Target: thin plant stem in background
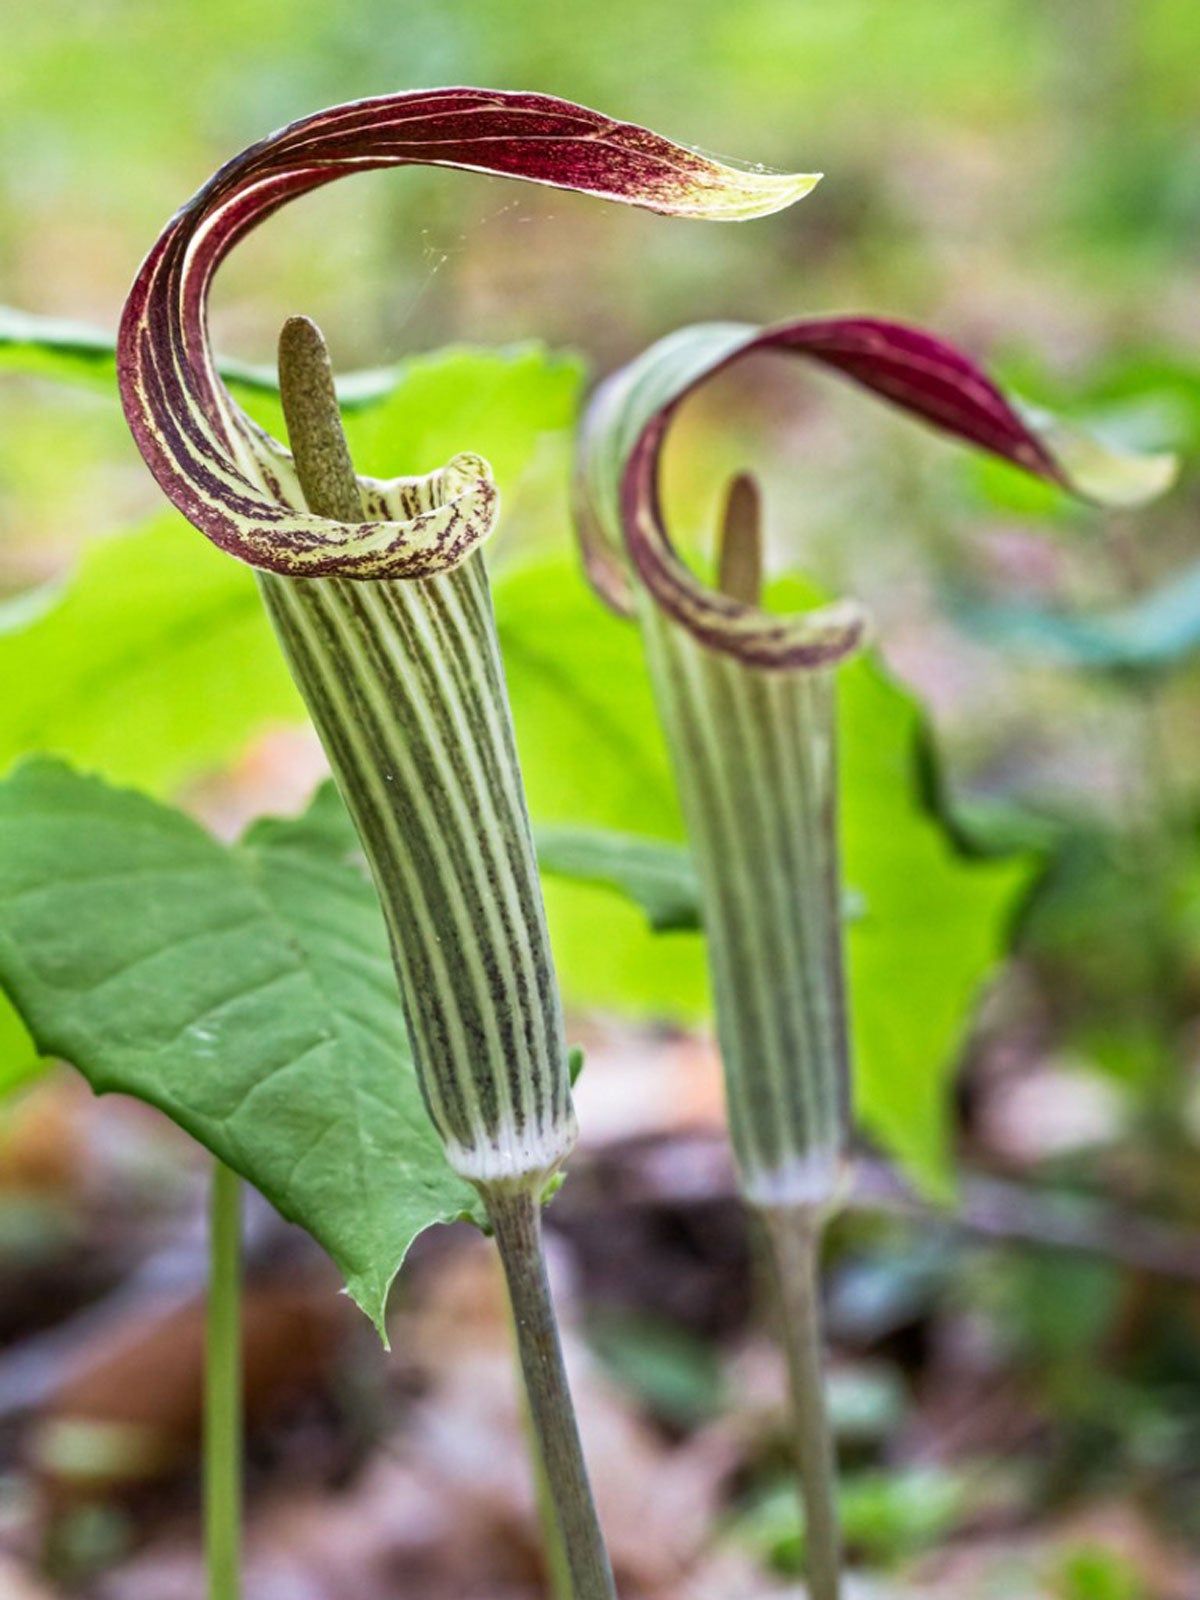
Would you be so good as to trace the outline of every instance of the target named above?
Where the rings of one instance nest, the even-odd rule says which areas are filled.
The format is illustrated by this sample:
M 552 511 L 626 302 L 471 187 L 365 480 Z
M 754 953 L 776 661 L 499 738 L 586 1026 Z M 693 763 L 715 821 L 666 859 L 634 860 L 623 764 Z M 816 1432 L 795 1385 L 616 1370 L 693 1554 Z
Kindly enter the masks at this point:
M 391 673 L 390 649 L 404 659 L 412 636 L 425 621 L 439 641 L 450 636 L 443 585 L 486 584 L 478 555 L 469 566 L 443 579 L 393 585 L 269 577 L 263 584 L 269 608 L 359 826 L 393 932 L 398 961 L 413 907 L 394 902 L 396 847 L 387 822 L 365 798 L 366 759 L 390 782 L 407 759 L 406 740 L 427 738 L 429 723 L 444 710 L 430 698 L 407 722 L 397 698 L 405 693 L 405 681 Z M 505 1273 L 532 1423 L 562 1536 L 575 1600 L 615 1600 L 612 1573 L 586 1470 L 546 1273 L 539 1215 L 546 1188 L 575 1131 L 568 1107 L 554 1110 L 559 1084 L 523 1083 L 511 1126 L 471 1178 L 484 1201 Z M 310 320 L 297 317 L 284 324 L 279 347 L 280 391 L 299 484 L 310 512 L 346 523 L 366 521 L 362 492 L 343 433 L 329 360 L 321 333 Z M 507 1079 L 499 1089 L 486 1070 L 479 1079 L 456 1074 L 454 1061 L 430 1063 L 434 1117 L 452 1146 L 459 1128 L 496 1115 L 495 1095 L 514 1092 Z M 343 706 L 331 703 L 324 669 L 339 650 L 340 691 L 349 703 L 374 704 L 373 731 L 358 749 Z M 359 628 L 363 608 L 371 608 L 370 590 L 402 590 L 410 612 L 385 639 L 377 622 Z M 425 673 L 433 694 L 452 682 L 461 696 L 467 664 L 446 652 L 446 660 L 433 661 L 427 644 L 408 665 L 414 675 Z M 483 720 L 497 708 L 471 690 L 468 714 Z M 390 694 L 393 720 L 386 723 L 375 692 Z M 472 757 L 456 756 L 456 777 L 471 772 Z M 399 784 L 390 790 L 398 809 L 407 804 Z M 566 1094 L 565 1048 L 556 1073 Z M 446 885 L 430 873 L 429 891 L 441 894 Z M 414 616 L 428 593 L 428 619 Z M 459 1154 L 469 1164 L 475 1159 L 471 1147 Z M 405 986 L 406 1005 L 414 1006 L 413 990 Z M 313 632 L 296 618 L 316 619 Z M 495 1025 L 492 1018 L 480 1017 L 483 1030 Z
M 204 1426 L 204 1529 L 208 1600 L 239 1600 L 241 1589 L 241 1560 L 243 1412 L 241 1345 L 241 1286 L 242 1264 L 241 1219 L 241 1179 L 219 1160 L 212 1171 L 209 1223 L 210 1276 L 207 1296 Z

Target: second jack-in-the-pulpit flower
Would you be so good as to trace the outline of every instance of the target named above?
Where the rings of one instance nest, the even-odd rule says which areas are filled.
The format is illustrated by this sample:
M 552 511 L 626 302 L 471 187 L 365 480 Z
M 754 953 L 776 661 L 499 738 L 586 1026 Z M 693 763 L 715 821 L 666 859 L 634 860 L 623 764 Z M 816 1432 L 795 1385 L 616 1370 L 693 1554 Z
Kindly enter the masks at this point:
M 863 642 L 866 619 L 860 604 L 844 599 L 795 616 L 774 615 L 761 604 L 762 560 L 758 492 L 751 478 L 739 477 L 730 486 L 720 529 L 716 584 L 703 583 L 678 554 L 664 521 L 659 478 L 664 441 L 679 406 L 701 385 L 739 360 L 764 351 L 798 355 L 843 375 L 930 425 L 1088 498 L 1131 504 L 1158 491 L 1169 474 L 1168 462 L 1122 456 L 1058 424 L 1024 415 L 970 359 L 944 341 L 917 329 L 875 318 L 806 319 L 767 329 L 728 324 L 695 326 L 663 339 L 600 387 L 587 411 L 579 443 L 576 514 L 587 572 L 603 600 L 638 622 L 697 870 L 732 1137 L 743 1195 L 761 1217 L 774 1261 L 791 1372 L 807 1518 L 806 1538 L 813 1600 L 829 1600 L 838 1593 L 839 1552 L 832 1488 L 832 1451 L 821 1398 L 815 1272 L 821 1226 L 842 1185 L 850 1133 L 851 1095 L 837 830 L 836 673 Z
M 645 130 L 547 96 L 467 89 L 408 92 L 335 108 L 284 128 L 231 160 L 169 223 L 138 274 L 121 323 L 118 364 L 125 414 L 144 457 L 167 496 L 213 542 L 258 569 L 264 599 L 359 833 L 384 907 L 422 1091 L 452 1167 L 481 1191 L 508 1275 L 531 1407 L 577 1600 L 606 1600 L 613 1588 L 570 1408 L 540 1248 L 540 1206 L 547 1185 L 576 1138 L 563 1025 L 481 546 L 496 521 L 498 495 L 486 462 L 466 453 L 427 477 L 381 482 L 356 477 L 342 433 L 327 357 L 318 330 L 302 318 L 289 321 L 280 343 L 280 382 L 292 452 L 260 432 L 237 407 L 214 371 L 205 315 L 213 273 L 234 244 L 287 201 L 348 173 L 424 163 L 525 179 L 678 216 L 730 221 L 774 212 L 807 192 L 815 178 L 733 169 Z

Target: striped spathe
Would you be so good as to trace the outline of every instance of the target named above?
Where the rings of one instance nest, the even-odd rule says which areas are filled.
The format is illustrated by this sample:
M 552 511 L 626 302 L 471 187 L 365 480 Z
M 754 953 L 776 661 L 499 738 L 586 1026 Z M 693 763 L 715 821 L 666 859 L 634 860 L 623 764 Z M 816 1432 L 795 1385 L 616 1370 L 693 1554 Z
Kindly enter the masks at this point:
M 638 609 L 651 679 L 697 868 L 731 1133 L 743 1193 L 753 1205 L 823 1207 L 839 1193 L 849 1134 L 849 1075 L 837 830 L 835 667 L 773 673 L 709 649 L 654 605 L 643 591 Z
M 424 581 L 260 578 L 264 599 L 364 845 L 386 915 L 411 1038 L 426 1102 L 454 1169 L 480 1184 L 553 1173 L 575 1141 L 562 1018 L 482 553 L 450 572 Z

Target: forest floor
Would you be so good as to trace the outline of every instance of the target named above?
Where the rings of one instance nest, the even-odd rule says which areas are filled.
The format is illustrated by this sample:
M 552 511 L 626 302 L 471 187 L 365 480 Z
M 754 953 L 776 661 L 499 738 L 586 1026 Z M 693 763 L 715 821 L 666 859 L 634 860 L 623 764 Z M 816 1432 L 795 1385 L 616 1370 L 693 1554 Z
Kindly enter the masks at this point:
M 1137 1402 L 1106 1438 L 1067 1379 L 1121 1397 L 1129 1351 L 1167 1296 L 1197 1326 L 1200 1289 L 1178 1283 L 1189 1257 L 1159 1233 L 1095 1229 L 1015 1181 L 1011 1175 L 962 1190 L 969 1227 L 914 1213 L 871 1166 L 832 1242 L 828 1278 L 832 1378 L 855 1598 L 892 1600 L 1196 1600 L 1200 1566 L 1171 1510 L 1195 1475 L 1141 1434 Z M 735 1600 L 798 1593 L 801 1536 L 789 1482 L 779 1366 L 761 1310 L 755 1252 L 731 1183 L 712 1048 L 687 1036 L 592 1028 L 582 1096 L 588 1137 L 550 1214 L 552 1266 L 595 1486 L 625 1600 Z M 197 1600 L 203 1592 L 197 1518 L 203 1303 L 203 1164 L 159 1118 L 127 1101 L 97 1101 L 65 1071 L 29 1091 L 5 1130 L 0 1230 L 5 1290 L 0 1318 L 0 1590 L 4 1600 Z M 436 1230 L 419 1241 L 394 1295 L 389 1358 L 314 1246 L 257 1201 L 247 1208 L 248 1596 L 255 1600 L 524 1600 L 547 1593 L 507 1321 L 492 1247 L 468 1226 Z M 1015 1272 L 1020 1293 L 1040 1299 L 1041 1345 L 1015 1337 L 1003 1319 Z M 1086 1335 L 1090 1300 L 1114 1292 L 1122 1301 L 1099 1346 Z

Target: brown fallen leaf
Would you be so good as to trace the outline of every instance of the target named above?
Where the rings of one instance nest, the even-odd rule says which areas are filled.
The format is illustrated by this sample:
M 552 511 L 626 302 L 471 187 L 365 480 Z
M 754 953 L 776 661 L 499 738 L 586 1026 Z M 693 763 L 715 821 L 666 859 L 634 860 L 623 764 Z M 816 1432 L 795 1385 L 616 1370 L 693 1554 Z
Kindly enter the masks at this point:
M 102 1326 L 64 1364 L 26 1436 L 26 1453 L 54 1498 L 152 1479 L 195 1458 L 202 1426 L 204 1351 L 204 1300 L 200 1293 L 139 1296 L 116 1322 Z M 326 1379 L 344 1336 L 356 1325 L 354 1308 L 339 1294 L 333 1270 L 316 1263 L 294 1282 L 249 1283 L 245 1291 L 243 1333 L 247 1425 L 253 1430 L 288 1402 Z

